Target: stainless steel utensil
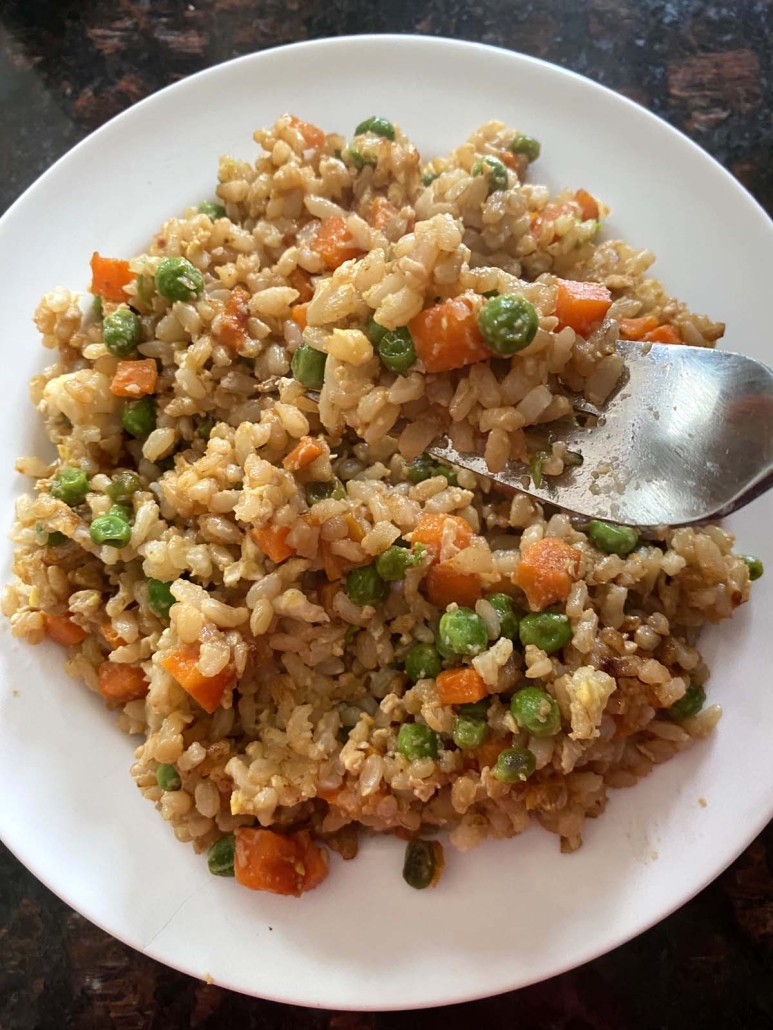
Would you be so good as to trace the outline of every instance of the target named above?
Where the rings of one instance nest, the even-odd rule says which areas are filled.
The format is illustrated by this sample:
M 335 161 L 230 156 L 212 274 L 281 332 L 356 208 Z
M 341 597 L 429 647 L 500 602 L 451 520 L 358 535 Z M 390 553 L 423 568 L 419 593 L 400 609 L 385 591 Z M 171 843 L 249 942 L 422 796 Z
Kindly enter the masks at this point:
M 773 486 L 773 372 L 760 362 L 740 354 L 701 348 L 620 341 L 617 348 L 626 363 L 623 379 L 603 408 L 596 409 L 577 397 L 576 411 L 600 416 L 596 425 L 584 427 L 557 422 L 527 430 L 532 437 L 541 432 L 547 444 L 562 440 L 571 451 L 582 454 L 581 466 L 568 468 L 559 477 L 543 477 L 540 486 L 534 486 L 528 466 L 512 461 L 501 473 L 490 473 L 482 456 L 457 452 L 448 441 L 435 443 L 427 449 L 435 458 L 482 475 L 505 487 L 522 492 L 577 515 L 646 528 L 692 524 L 730 514 Z

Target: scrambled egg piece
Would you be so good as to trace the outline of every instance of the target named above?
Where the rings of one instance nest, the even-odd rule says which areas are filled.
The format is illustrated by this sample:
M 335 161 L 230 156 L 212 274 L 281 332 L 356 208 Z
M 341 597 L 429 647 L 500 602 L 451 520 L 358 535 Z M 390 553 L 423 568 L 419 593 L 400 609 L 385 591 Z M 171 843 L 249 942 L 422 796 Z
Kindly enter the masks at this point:
M 598 736 L 598 729 L 606 704 L 616 685 L 612 676 L 588 666 L 577 669 L 573 674 L 563 677 L 563 685 L 569 699 L 572 731 L 569 735 L 574 740 L 588 740 Z

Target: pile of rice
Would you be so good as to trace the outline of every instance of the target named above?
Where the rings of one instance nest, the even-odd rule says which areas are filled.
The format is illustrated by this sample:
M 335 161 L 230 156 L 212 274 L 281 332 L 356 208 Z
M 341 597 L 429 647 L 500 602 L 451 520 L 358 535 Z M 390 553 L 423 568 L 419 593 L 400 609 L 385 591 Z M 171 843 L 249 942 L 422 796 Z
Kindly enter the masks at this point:
M 213 218 L 193 207 L 165 223 L 146 252 L 131 260 L 124 301 L 142 318 L 140 356 L 158 361 L 157 426 L 143 441 L 126 436 L 110 385 L 117 361 L 103 343 L 101 319 L 64 287 L 45 295 L 34 320 L 56 362 L 31 380 L 32 399 L 59 454 L 55 463 L 24 457 L 16 466 L 36 484 L 16 505 L 14 578 L 2 598 L 15 635 L 39 644 L 49 616 L 66 616 L 87 635 L 67 649 L 66 670 L 96 692 L 103 662 L 129 664 L 143 670 L 148 693 L 116 707 L 120 729 L 140 737 L 131 774 L 177 835 L 201 852 L 240 826 L 307 831 L 348 858 L 356 854 L 359 827 L 411 837 L 445 827 L 457 849 L 520 833 L 534 816 L 569 852 L 580 846 L 584 821 L 604 811 L 609 787 L 627 787 L 710 731 L 721 715 L 716 704 L 679 723 L 667 717 L 668 708 L 709 674 L 694 643 L 701 624 L 727 618 L 749 595 L 749 569 L 718 526 L 664 532 L 624 557 L 597 551 L 580 524 L 519 494 L 508 496 L 466 470 L 410 484 L 405 465 L 445 431 L 459 450 L 484 452 L 492 471 L 528 455 L 527 426 L 571 415 L 570 390 L 602 403 L 623 369 L 615 349 L 620 319 L 653 315 L 689 345 L 712 346 L 724 327 L 689 311 L 646 274 L 654 255 L 598 236 L 600 218 L 584 219 L 571 190 L 551 199 L 546 187 L 527 181 L 528 159 L 510 151 L 514 130 L 489 121 L 449 156 L 422 166 L 417 148 L 396 129 L 394 140 L 367 133 L 349 142 L 283 115 L 272 128 L 256 132 L 257 161 L 221 160 L 216 192 L 226 216 Z M 473 662 L 490 690 L 489 745 L 477 755 L 453 744 L 454 707 L 440 703 L 433 678 L 410 685 L 402 665 L 412 644 L 432 641 L 441 611 L 425 597 L 426 560 L 392 586 L 384 605 L 358 607 L 343 590 L 346 574 L 412 533 L 423 513 L 449 513 L 465 519 L 475 536 L 465 551 L 447 541 L 441 559 L 479 576 L 484 592 L 507 592 L 523 611 L 529 607 L 513 580 L 522 552 L 547 535 L 569 543 L 580 553 L 579 570 L 562 610 L 572 623 L 572 640 L 554 655 L 501 638 L 495 611 L 479 600 L 491 646 Z M 484 361 L 450 373 L 426 374 L 420 361 L 403 377 L 386 370 L 364 331 L 370 318 L 388 329 L 403 326 L 431 304 L 464 294 L 476 305 L 489 290 L 526 297 L 537 310 L 540 326 L 531 344 L 503 365 Z M 555 276 L 603 283 L 614 296 L 607 318 L 586 338 L 557 323 Z M 122 549 L 92 543 L 88 525 L 112 506 L 105 489 L 122 468 L 139 473 L 130 543 Z M 160 663 L 181 645 L 198 647 L 198 670 L 206 678 L 233 671 L 219 707 L 209 716 Z M 529 738 L 510 715 L 509 697 L 524 684 L 543 688 L 559 702 L 563 728 L 553 738 Z M 203 274 L 204 288 L 192 301 L 169 303 L 152 286 L 159 262 L 169 256 L 184 256 Z M 533 750 L 537 770 L 526 782 L 504 783 L 494 775 L 491 742 Z M 292 355 L 303 342 L 328 354 L 320 398 L 311 397 L 289 372 Z M 441 735 L 438 757 L 407 760 L 397 749 L 398 728 L 406 721 L 424 723 Z M 341 218 L 351 241 L 351 258 L 331 269 L 313 245 L 321 222 Z M 50 493 L 50 482 L 62 465 L 85 470 L 90 488 L 84 504 L 73 509 Z M 255 542 L 254 529 L 284 526 L 291 557 L 274 564 Z M 147 604 L 147 578 L 170 582 L 175 601 L 168 621 L 155 616 Z M 324 445 L 312 464 L 297 473 L 282 467 L 286 454 L 308 434 Z M 489 192 L 487 176 L 471 174 L 482 154 L 496 156 L 508 167 L 508 188 Z M 308 505 L 303 487 L 335 476 L 345 485 L 343 496 Z M 156 779 L 159 762 L 176 766 L 182 789 L 164 791 Z M 243 316 L 237 344 L 224 328 L 235 308 Z M 560 475 L 564 457 L 557 451 L 546 461 L 545 473 Z M 41 542 L 41 533 L 67 537 L 55 547 Z

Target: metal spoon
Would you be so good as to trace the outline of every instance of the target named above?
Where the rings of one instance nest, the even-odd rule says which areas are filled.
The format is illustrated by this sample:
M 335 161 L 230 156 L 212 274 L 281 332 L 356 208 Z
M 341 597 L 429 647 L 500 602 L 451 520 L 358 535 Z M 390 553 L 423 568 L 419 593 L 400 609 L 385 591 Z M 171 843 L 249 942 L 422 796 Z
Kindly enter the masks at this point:
M 502 472 L 490 473 L 482 456 L 458 452 L 448 441 L 435 443 L 427 449 L 432 456 L 580 516 L 646 528 L 685 525 L 726 516 L 773 487 L 773 372 L 760 362 L 740 354 L 701 348 L 620 341 L 616 346 L 626 365 L 623 379 L 603 408 L 594 408 L 578 397 L 575 410 L 599 415 L 598 424 L 584 428 L 559 421 L 527 430 L 531 436 L 541 432 L 546 442 L 563 441 L 570 450 L 582 454 L 582 465 L 566 469 L 559 477 L 543 477 L 540 487 L 534 485 L 527 465 L 511 461 Z

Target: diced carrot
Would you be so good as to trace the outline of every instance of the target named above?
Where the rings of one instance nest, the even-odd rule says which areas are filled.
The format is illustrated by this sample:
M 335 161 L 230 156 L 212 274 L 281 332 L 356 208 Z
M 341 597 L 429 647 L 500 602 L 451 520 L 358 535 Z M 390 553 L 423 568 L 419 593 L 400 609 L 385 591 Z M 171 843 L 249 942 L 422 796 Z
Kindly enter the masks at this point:
M 572 584 L 576 578 L 580 560 L 580 552 L 575 548 L 556 538 L 547 537 L 529 546 L 521 556 L 514 578 L 514 583 L 524 591 L 532 611 L 540 611 L 553 603 L 565 601 Z
M 318 789 L 316 796 L 330 804 L 334 804 L 338 798 L 341 791 L 341 787 L 336 788 Z
M 366 530 L 350 511 L 343 516 L 348 529 L 348 537 L 356 543 L 360 543 L 364 538 L 366 534 Z
M 308 303 L 303 303 L 301 304 L 295 304 L 291 309 L 291 318 L 301 329 L 305 329 L 307 325 L 307 317 Z
M 411 537 L 411 543 L 421 543 L 431 551 L 435 559 L 439 557 L 443 537 L 449 524 L 453 527 L 450 532 L 455 545 L 460 551 L 470 545 L 473 533 L 469 524 L 463 517 L 440 513 L 424 513 L 419 519 Z
M 100 625 L 100 630 L 103 636 L 112 649 L 125 645 L 127 643 L 113 627 L 110 620 L 105 620 Z
M 600 212 L 598 204 L 594 197 L 582 188 L 574 193 L 573 198 L 560 204 L 549 204 L 539 212 L 532 212 L 530 216 L 532 234 L 536 237 L 540 237 L 542 228 L 545 223 L 553 222 L 562 216 L 570 215 L 583 221 L 590 220 L 598 220 Z M 551 242 L 552 240 L 542 242 Z
M 610 291 L 601 284 L 593 282 L 584 282 L 556 279 L 558 287 L 555 313 L 559 320 L 559 327 L 563 328 L 569 326 L 582 335 L 587 335 L 593 326 L 603 318 L 611 305 L 612 299 Z
M 509 746 L 508 742 L 504 739 L 488 739 L 471 753 L 471 757 L 475 758 L 479 769 L 486 767 L 492 768 L 496 765 L 499 754 Z
M 249 308 L 250 294 L 244 287 L 236 286 L 232 291 L 227 301 L 219 324 L 218 337 L 221 342 L 235 352 L 244 344 L 248 337 L 246 326 L 250 315 Z
M 267 891 L 275 894 L 299 897 L 303 893 L 316 887 L 327 877 L 328 869 L 325 853 L 314 844 L 308 831 L 302 830 L 287 836 L 262 828 L 236 827 L 235 832 L 236 844 L 234 862 L 234 871 L 237 882 L 250 889 Z
M 325 132 L 313 124 L 301 120 L 294 116 L 289 116 L 289 124 L 300 133 L 308 149 L 315 149 L 320 147 L 325 143 Z
M 392 219 L 399 213 L 397 208 L 392 205 L 384 196 L 376 196 L 371 204 L 370 219 L 371 225 L 378 230 L 383 231 Z
M 436 678 L 436 689 L 438 697 L 441 703 L 446 705 L 472 703 L 479 701 L 488 695 L 489 691 L 484 680 L 474 668 L 468 667 L 443 670 Z
M 332 217 L 322 221 L 319 227 L 309 241 L 310 248 L 320 255 L 329 269 L 333 270 L 337 268 L 347 260 L 358 257 L 364 252 L 355 245 L 353 238 L 343 218 L 339 217 Z
M 262 527 L 254 527 L 250 532 L 251 537 L 257 545 L 273 562 L 278 563 L 283 561 L 295 552 L 285 541 L 290 531 L 290 527 L 269 524 Z
M 314 294 L 314 288 L 309 273 L 297 266 L 296 268 L 287 278 L 291 287 L 298 291 L 299 294 L 298 303 L 306 303 L 310 301 Z
M 199 649 L 197 645 L 181 645 L 161 660 L 160 664 L 208 714 L 212 714 L 219 706 L 226 688 L 234 679 L 233 667 L 228 666 L 219 673 L 211 677 L 204 676 L 198 669 Z
M 342 557 L 331 551 L 331 542 L 321 539 L 319 543 L 319 552 L 321 556 L 323 569 L 329 581 L 334 582 L 340 580 L 343 576 L 343 572 Z
M 138 666 L 106 661 L 99 666 L 98 673 L 98 689 L 101 696 L 109 701 L 117 703 L 125 703 L 145 697 L 149 689 L 149 683 L 142 669 Z
M 598 220 L 599 216 L 599 209 L 598 204 L 593 196 L 583 189 L 578 189 L 574 195 L 574 199 L 579 206 L 583 220 Z
M 157 385 L 158 373 L 156 362 L 151 358 L 141 360 L 129 361 L 119 361 L 110 386 L 110 390 L 115 396 L 135 398 L 154 393 Z
M 298 471 L 309 465 L 325 451 L 324 445 L 319 440 L 309 436 L 303 436 L 292 450 L 283 458 L 283 467 L 289 471 Z
M 70 646 L 82 642 L 88 634 L 85 630 L 76 624 L 69 618 L 65 616 L 60 616 L 43 613 L 44 626 L 47 634 L 54 642 L 63 646 Z
M 659 326 L 655 329 L 645 334 L 642 339 L 646 342 L 650 342 L 668 344 L 678 344 L 682 342 L 680 333 L 678 329 L 672 325 L 667 324 Z
M 532 234 L 536 237 L 540 237 L 543 224 L 554 221 L 563 215 L 570 214 L 576 217 L 580 217 L 580 212 L 579 205 L 573 201 L 568 201 L 562 204 L 549 204 L 539 212 L 531 212 L 530 216 L 531 228 Z
M 636 341 L 642 340 L 648 333 L 654 330 L 658 327 L 658 321 L 655 315 L 649 315 L 640 317 L 619 319 L 619 334 L 622 339 Z
M 98 252 L 94 252 L 90 262 L 92 277 L 90 292 L 110 301 L 119 302 L 127 300 L 123 288 L 134 281 L 135 276 L 130 270 L 128 261 L 117 259 L 103 258 Z
M 482 595 L 482 589 L 479 577 L 475 574 L 458 572 L 447 562 L 434 565 L 430 568 L 425 580 L 427 596 L 431 603 L 444 609 L 450 604 L 454 602 L 460 605 L 473 608 Z
M 435 305 L 422 311 L 411 320 L 408 326 L 416 352 L 429 373 L 438 373 L 460 368 L 487 359 L 491 354 L 484 344 L 477 320 L 477 314 L 468 298 L 460 296 Z

